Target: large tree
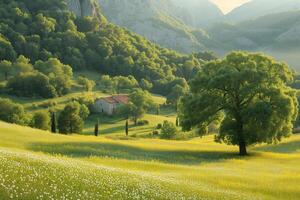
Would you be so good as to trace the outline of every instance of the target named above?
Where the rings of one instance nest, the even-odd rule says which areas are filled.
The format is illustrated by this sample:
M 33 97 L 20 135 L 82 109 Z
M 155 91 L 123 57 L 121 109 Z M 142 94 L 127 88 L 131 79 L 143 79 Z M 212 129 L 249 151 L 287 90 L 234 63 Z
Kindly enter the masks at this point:
M 25 111 L 23 106 L 20 104 L 15 103 L 13 102 L 9 99 L 4 98 L 0 98 L 0 120 L 10 123 L 13 123 L 23 125 L 27 125 L 29 120 L 29 119 Z
M 219 133 L 216 137 L 216 141 L 239 146 L 240 155 L 247 155 L 246 147 L 258 143 L 272 143 L 277 142 L 291 133 L 293 128 L 293 124 L 298 114 L 297 107 L 298 103 L 295 91 L 286 85 L 293 80 L 293 75 L 286 64 L 276 62 L 271 58 L 260 54 L 240 52 L 232 52 L 222 60 L 213 61 L 206 64 L 193 80 L 190 82 L 191 90 L 189 95 L 182 99 L 180 121 L 184 131 L 190 130 L 197 127 L 201 130 L 208 130 L 202 128 L 215 120 L 222 113 L 226 115 L 221 124 Z M 204 135 L 205 131 L 200 132 Z
M 149 92 L 138 89 L 136 89 L 131 93 L 129 95 L 129 104 L 123 108 L 125 109 L 121 111 L 136 124 L 134 125 L 136 125 L 138 120 L 139 119 L 151 108 L 155 107 L 155 104 Z
M 66 105 L 64 109 L 60 114 L 58 120 L 58 128 L 60 132 L 65 134 L 72 133 L 81 133 L 84 124 L 84 120 L 88 117 L 89 113 L 89 112 L 88 108 L 84 105 L 82 105 L 77 102 L 71 102 Z

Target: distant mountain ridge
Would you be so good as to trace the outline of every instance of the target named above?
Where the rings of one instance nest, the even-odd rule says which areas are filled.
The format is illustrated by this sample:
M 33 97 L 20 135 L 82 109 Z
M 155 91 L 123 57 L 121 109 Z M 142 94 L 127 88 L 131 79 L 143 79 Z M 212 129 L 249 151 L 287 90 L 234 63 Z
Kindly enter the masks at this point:
M 165 47 L 173 49 L 181 52 L 188 53 L 195 51 L 203 50 L 207 49 L 206 45 L 212 43 L 211 39 L 209 37 L 201 27 L 204 27 L 213 22 L 221 19 L 223 15 L 219 8 L 208 0 L 187 0 L 184 4 L 179 0 L 109 0 L 98 0 L 101 8 L 105 16 L 113 23 L 126 28 L 143 36 L 152 41 Z
M 232 50 L 239 50 L 260 51 L 267 52 L 274 55 L 280 59 L 288 61 L 294 68 L 300 68 L 296 55 L 300 50 L 300 11 L 297 10 L 298 1 L 292 0 L 286 0 L 286 4 L 279 9 L 278 6 L 282 5 L 282 2 L 275 2 L 269 7 L 276 8 L 271 13 L 262 6 L 271 0 L 257 0 L 247 3 L 236 9 L 224 17 L 219 9 L 214 4 L 209 1 L 205 0 L 198 1 L 194 0 L 188 0 L 190 5 L 180 3 L 179 0 L 109 0 L 91 0 L 91 2 L 98 2 L 103 14 L 110 22 L 126 28 L 138 34 L 143 36 L 153 42 L 167 48 L 176 50 L 180 52 L 187 53 L 207 50 L 217 52 L 220 56 Z M 255 10 L 259 13 L 256 17 L 251 13 L 245 21 L 232 23 L 225 19 L 243 9 L 245 13 L 247 9 L 254 8 L 260 4 L 262 8 Z M 206 15 L 207 27 L 201 22 L 195 24 L 196 19 L 205 13 L 195 13 L 200 10 L 200 5 L 205 5 L 213 8 L 215 14 Z M 81 0 L 67 0 L 72 1 L 78 13 L 78 3 Z M 81 5 L 88 14 L 92 12 L 87 5 Z M 288 9 L 285 13 L 280 11 Z M 206 29 L 197 28 L 202 26 Z M 192 12 L 195 7 L 196 12 Z M 241 14 L 241 19 L 245 16 Z
M 236 23 L 241 22 L 246 20 L 250 20 L 261 17 L 266 15 L 279 13 L 283 12 L 294 11 L 300 10 L 300 0 L 253 0 L 249 2 L 244 4 L 237 8 L 236 8 L 225 16 L 226 20 L 230 22 Z

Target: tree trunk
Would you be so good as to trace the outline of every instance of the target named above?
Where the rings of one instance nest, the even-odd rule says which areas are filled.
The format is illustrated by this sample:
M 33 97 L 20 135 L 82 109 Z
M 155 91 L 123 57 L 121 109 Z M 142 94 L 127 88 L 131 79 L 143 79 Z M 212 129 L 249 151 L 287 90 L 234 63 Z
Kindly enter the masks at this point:
M 8 72 L 5 72 L 5 81 L 9 80 L 8 79 Z
M 98 123 L 96 124 L 95 125 L 94 135 L 97 137 L 99 132 L 99 127 Z
M 237 133 L 239 145 L 239 152 L 240 156 L 245 156 L 247 155 L 247 151 L 246 147 L 247 147 L 244 135 L 243 127 L 243 123 L 241 117 L 238 117 L 236 118 L 237 122 Z
M 137 126 L 137 124 L 138 118 L 136 116 L 134 119 L 134 125 Z
M 244 140 L 240 140 L 239 143 L 239 152 L 240 156 L 246 156 L 247 154 L 246 144 Z

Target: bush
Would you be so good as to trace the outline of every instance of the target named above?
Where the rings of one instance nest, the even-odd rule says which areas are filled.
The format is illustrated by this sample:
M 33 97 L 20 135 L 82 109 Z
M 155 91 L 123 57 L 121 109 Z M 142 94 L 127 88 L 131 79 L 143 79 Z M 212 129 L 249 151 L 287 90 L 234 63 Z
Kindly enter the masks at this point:
M 40 102 L 39 107 L 44 108 L 48 108 L 53 107 L 57 105 L 57 102 L 55 101 L 46 101 L 41 103 Z
M 92 91 L 96 84 L 95 83 L 93 80 L 90 80 L 87 78 L 81 76 L 78 78 L 78 82 L 85 90 L 86 91 Z
M 164 122 L 161 129 L 161 138 L 166 139 L 170 139 L 174 137 L 176 135 L 177 129 L 174 123 L 168 121 L 164 121 Z
M 31 123 L 31 127 L 43 130 L 49 130 L 50 128 L 50 123 L 51 121 L 50 116 L 48 111 L 39 111 L 35 113 L 34 113 Z
M 6 99 L 0 98 L 0 120 L 10 123 L 21 124 L 19 125 L 24 125 L 28 124 L 28 117 L 26 114 L 22 105 L 14 103 L 10 99 Z
M 162 127 L 162 125 L 163 124 L 159 123 L 156 128 L 159 129 L 163 128 Z
M 149 125 L 149 121 L 147 120 L 139 120 L 137 123 L 138 127 L 139 126 Z
M 41 73 L 25 73 L 27 74 L 22 74 L 10 79 L 7 84 L 7 88 L 10 89 L 10 92 L 15 95 L 22 96 L 31 97 L 38 96 L 44 98 L 52 98 L 57 96 L 57 94 L 55 88 L 50 84 L 49 79 L 48 77 Z
M 158 136 L 159 135 L 159 131 L 155 130 L 152 132 L 153 137 L 154 136 Z
M 83 97 L 79 97 L 76 101 L 80 102 L 79 103 L 88 107 L 91 113 L 93 110 L 93 108 L 96 98 L 91 96 L 85 96 Z

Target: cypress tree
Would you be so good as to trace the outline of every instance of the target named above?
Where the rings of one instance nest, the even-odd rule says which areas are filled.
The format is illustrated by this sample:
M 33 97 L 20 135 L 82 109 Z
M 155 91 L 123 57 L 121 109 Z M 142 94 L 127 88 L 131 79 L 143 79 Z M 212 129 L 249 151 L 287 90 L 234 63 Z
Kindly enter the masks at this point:
M 176 124 L 177 128 L 179 125 L 179 119 L 180 118 L 176 117 Z
M 99 132 L 99 121 L 98 119 L 96 125 L 95 123 L 95 128 L 94 133 L 96 137 L 98 136 Z
M 156 114 L 159 115 L 160 113 L 160 105 L 158 105 L 157 108 Z
M 56 117 L 54 112 L 52 112 L 51 121 L 51 131 L 52 133 L 56 133 Z
M 128 131 L 129 133 L 128 126 L 128 120 L 126 120 L 125 127 L 125 131 L 127 137 L 128 135 Z

